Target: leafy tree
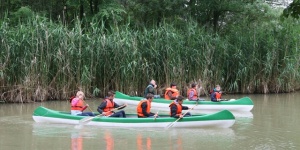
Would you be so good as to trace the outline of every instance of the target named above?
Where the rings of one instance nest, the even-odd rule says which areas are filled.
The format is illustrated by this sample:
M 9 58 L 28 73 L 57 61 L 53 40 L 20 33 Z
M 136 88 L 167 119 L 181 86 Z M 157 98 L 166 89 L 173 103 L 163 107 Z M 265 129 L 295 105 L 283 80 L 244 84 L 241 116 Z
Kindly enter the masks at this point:
M 244 12 L 247 5 L 247 4 L 251 4 L 255 1 L 253 0 L 190 0 L 188 4 L 188 7 L 190 7 L 190 13 L 191 15 L 198 23 L 203 25 L 212 26 L 213 30 L 216 32 L 218 29 L 222 24 L 222 22 L 226 22 L 228 17 L 235 16 L 233 15 L 238 14 Z
M 295 0 L 286 8 L 285 8 L 282 15 L 285 17 L 289 17 L 290 16 L 294 18 L 299 19 L 300 15 L 300 0 Z

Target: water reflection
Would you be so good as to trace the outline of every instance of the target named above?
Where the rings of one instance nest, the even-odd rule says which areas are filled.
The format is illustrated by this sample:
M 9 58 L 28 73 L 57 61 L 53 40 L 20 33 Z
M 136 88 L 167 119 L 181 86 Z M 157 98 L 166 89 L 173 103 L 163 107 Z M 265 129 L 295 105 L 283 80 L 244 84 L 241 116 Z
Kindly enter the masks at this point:
M 137 149 L 140 150 L 144 150 L 148 149 L 146 150 L 151 150 L 151 138 L 146 136 L 147 137 L 143 137 L 143 136 L 140 132 L 139 134 L 138 132 L 136 141 L 137 145 Z M 145 147 L 147 148 L 144 148 Z
M 48 124 L 34 123 L 32 132 L 34 136 L 39 136 L 36 138 L 47 137 L 48 142 L 54 142 L 57 138 L 70 139 L 70 143 L 71 150 L 94 149 L 92 148 L 98 147 L 101 149 L 111 150 L 116 149 L 136 149 L 140 150 L 163 149 L 175 149 L 180 150 L 193 148 L 194 147 L 189 145 L 199 145 L 198 142 L 203 142 L 209 145 L 212 141 L 216 141 L 226 143 L 230 142 L 235 136 L 234 132 L 231 128 L 225 129 L 199 129 L 196 128 L 190 129 L 173 128 L 168 130 L 163 129 L 151 128 L 144 129 L 138 128 L 139 129 L 127 128 L 102 128 L 90 126 L 82 126 L 82 128 L 78 128 L 74 126 L 70 125 L 52 124 L 53 125 Z M 64 140 L 65 143 L 68 140 Z M 216 139 L 214 138 L 219 137 Z
M 80 135 L 80 131 L 76 132 L 72 132 L 71 135 L 71 150 L 82 150 L 83 144 L 83 138 L 81 134 Z
M 104 139 L 106 143 L 106 150 L 113 150 L 114 148 L 114 139 L 111 133 L 112 132 L 106 131 L 104 133 Z

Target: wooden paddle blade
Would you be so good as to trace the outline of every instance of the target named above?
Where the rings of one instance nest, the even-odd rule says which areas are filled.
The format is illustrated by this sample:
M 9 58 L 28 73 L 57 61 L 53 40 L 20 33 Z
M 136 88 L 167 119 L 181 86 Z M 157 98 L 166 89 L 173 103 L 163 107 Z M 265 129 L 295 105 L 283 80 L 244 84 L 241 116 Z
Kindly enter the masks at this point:
M 80 120 L 79 119 L 79 124 L 85 124 L 89 122 L 96 117 L 86 117 L 84 118 Z
M 178 119 L 171 123 L 167 126 L 164 128 L 167 129 L 171 127 L 178 121 L 181 119 L 183 119 L 179 117 Z M 183 115 L 184 116 L 190 111 L 194 109 L 197 105 L 198 104 L 195 105 L 191 108 L 186 111 Z
M 123 105 L 117 108 L 114 108 L 118 110 L 125 108 L 126 106 L 127 105 Z
M 158 116 L 158 110 L 154 117 L 154 119 L 155 121 Z
M 229 101 L 229 99 L 220 99 L 220 101 Z
M 177 121 L 181 119 L 182 118 L 178 118 L 178 119 L 166 126 L 165 129 L 168 129 L 174 125 Z
M 94 118 L 102 116 L 102 114 L 100 114 L 96 116 L 89 116 L 84 118 L 80 120 L 79 119 L 79 124 L 85 124 L 93 120 Z

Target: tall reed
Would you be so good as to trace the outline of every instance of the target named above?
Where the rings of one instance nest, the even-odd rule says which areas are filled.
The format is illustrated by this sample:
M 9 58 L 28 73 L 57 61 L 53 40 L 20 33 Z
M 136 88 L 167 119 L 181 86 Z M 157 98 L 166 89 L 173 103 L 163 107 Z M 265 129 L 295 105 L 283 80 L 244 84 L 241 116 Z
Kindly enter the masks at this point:
M 236 26 L 233 31 L 223 35 L 208 31 L 192 21 L 183 25 L 179 28 L 167 23 L 159 27 L 135 30 L 127 26 L 114 26 L 110 32 L 98 24 L 91 23 L 88 28 L 82 28 L 81 23 L 75 21 L 74 28 L 68 28 L 59 23 L 54 23 L 44 18 L 37 16 L 25 23 L 20 23 L 16 26 L 10 26 L 7 22 L 3 22 L 0 27 L 0 36 L 1 64 L 0 69 L 1 99 L 10 102 L 19 102 L 42 101 L 53 99 L 66 99 L 78 90 L 83 90 L 87 96 L 104 96 L 108 90 L 118 90 L 131 95 L 141 95 L 151 78 L 156 79 L 159 86 L 158 91 L 161 95 L 164 89 L 169 86 L 172 81 L 176 83 L 184 96 L 190 83 L 197 82 L 201 84 L 203 88 L 202 95 L 216 84 L 221 84 L 225 91 L 237 93 L 255 93 L 288 92 L 299 89 L 299 35 L 299 28 L 296 23 L 292 24 L 291 21 L 279 22 L 274 25 L 256 26 L 249 28 L 245 25 Z

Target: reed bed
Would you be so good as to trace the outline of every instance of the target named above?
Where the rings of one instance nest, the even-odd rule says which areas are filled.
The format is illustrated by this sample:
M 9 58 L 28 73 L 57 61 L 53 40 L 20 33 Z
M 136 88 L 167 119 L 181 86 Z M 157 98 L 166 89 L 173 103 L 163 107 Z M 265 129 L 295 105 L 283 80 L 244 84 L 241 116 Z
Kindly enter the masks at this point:
M 300 27 L 287 21 L 278 23 L 274 26 L 255 26 L 251 28 L 244 26 L 235 27 L 234 31 L 219 35 L 208 31 L 192 21 L 179 28 L 166 23 L 159 27 L 148 29 L 134 30 L 127 26 L 117 26 L 108 31 L 96 24 L 91 23 L 88 28 L 82 28 L 81 23 L 76 21 L 73 28 L 68 28 L 62 24 L 52 22 L 38 16 L 12 27 L 6 22 L 2 22 L 0 26 L 0 64 L 0 72 L 1 100 L 8 102 L 24 102 L 67 99 L 78 90 L 83 90 L 88 97 L 95 96 L 103 97 L 110 90 L 118 90 L 131 95 L 141 95 L 151 78 L 156 80 L 159 85 L 158 90 L 159 94 L 163 94 L 163 90 L 175 81 L 184 96 L 191 82 L 197 82 L 203 87 L 201 93 L 205 94 L 216 84 L 220 84 L 226 92 L 239 93 L 270 93 L 289 92 L 299 89 L 299 75 L 300 54 L 299 49 L 300 39 L 299 35 Z

